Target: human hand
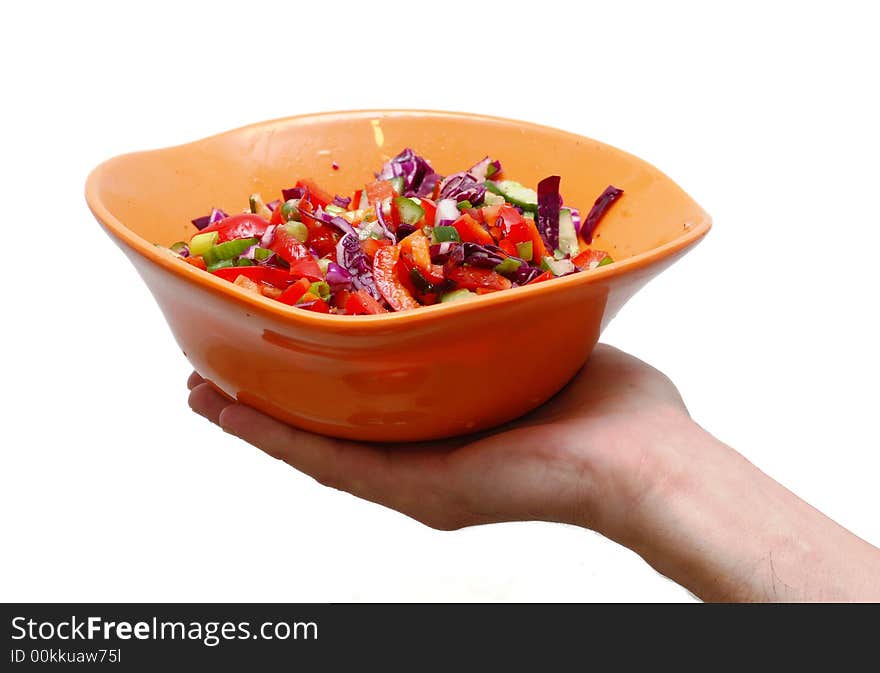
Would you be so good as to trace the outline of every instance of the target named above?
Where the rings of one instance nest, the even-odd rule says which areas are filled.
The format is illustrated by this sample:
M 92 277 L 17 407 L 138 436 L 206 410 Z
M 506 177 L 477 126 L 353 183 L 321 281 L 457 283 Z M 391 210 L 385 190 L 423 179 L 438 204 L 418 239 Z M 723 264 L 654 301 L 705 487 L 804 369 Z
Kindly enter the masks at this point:
M 223 396 L 195 372 L 189 380 L 191 408 L 226 430 L 327 485 L 398 510 L 434 528 L 453 529 L 471 525 L 514 520 L 547 520 L 587 526 L 611 535 L 649 489 L 659 468 L 663 438 L 688 423 L 687 412 L 676 389 L 664 375 L 644 363 L 609 346 L 598 345 L 586 366 L 564 390 L 536 411 L 502 427 L 478 435 L 416 445 L 368 444 L 314 435 L 289 426 Z
M 880 600 L 880 551 L 818 512 L 691 421 L 677 390 L 664 375 L 635 358 L 609 346 L 598 345 L 582 371 L 559 394 L 537 410 L 509 424 L 477 435 L 414 445 L 376 445 L 324 437 L 298 430 L 223 396 L 195 372 L 189 379 L 191 409 L 228 431 L 325 484 L 397 510 L 437 529 L 450 530 L 472 525 L 515 520 L 546 520 L 589 527 L 640 553 L 653 567 L 707 600 Z

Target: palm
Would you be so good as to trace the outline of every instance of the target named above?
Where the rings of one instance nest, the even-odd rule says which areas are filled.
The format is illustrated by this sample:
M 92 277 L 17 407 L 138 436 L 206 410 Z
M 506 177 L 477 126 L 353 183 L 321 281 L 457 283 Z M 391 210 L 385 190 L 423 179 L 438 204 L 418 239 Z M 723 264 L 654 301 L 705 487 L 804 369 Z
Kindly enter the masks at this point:
M 410 446 L 365 444 L 313 435 L 287 426 L 259 412 L 221 397 L 195 373 L 190 380 L 192 408 L 227 430 L 325 484 L 393 508 L 436 528 L 448 529 L 496 521 L 537 519 L 594 524 L 599 512 L 588 504 L 598 502 L 606 491 L 638 483 L 638 472 L 649 465 L 655 438 L 669 418 L 686 414 L 678 393 L 665 376 L 640 361 L 613 348 L 599 344 L 587 365 L 562 392 L 537 410 L 514 422 L 479 435 Z

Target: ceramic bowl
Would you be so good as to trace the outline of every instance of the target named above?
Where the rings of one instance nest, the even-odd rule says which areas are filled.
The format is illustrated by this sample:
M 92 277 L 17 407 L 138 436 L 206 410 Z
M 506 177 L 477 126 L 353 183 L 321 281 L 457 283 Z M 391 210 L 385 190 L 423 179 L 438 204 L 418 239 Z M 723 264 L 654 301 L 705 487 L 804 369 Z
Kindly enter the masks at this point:
M 635 292 L 699 241 L 710 228 L 710 217 L 666 175 L 637 157 L 585 137 L 529 123 L 469 114 L 426 111 L 378 110 L 315 114 L 259 123 L 177 147 L 117 156 L 100 165 L 88 176 L 85 199 L 98 221 L 129 258 L 156 299 L 177 342 L 196 371 L 228 395 L 297 427 L 331 436 L 374 441 L 428 440 L 477 431 L 515 418 L 537 407 L 561 389 L 584 364 L 604 327 Z M 616 263 L 591 271 L 463 301 L 378 316 L 333 316 L 304 311 L 255 295 L 178 260 L 155 246 L 189 238 L 194 233 L 190 220 L 216 206 L 231 212 L 241 211 L 250 192 L 260 192 L 269 200 L 300 177 L 312 177 L 329 191 L 347 194 L 371 180 L 373 171 L 406 146 L 429 158 L 440 174 L 455 172 L 488 154 L 501 160 L 507 176 L 529 185 L 550 174 L 561 174 L 564 200 L 586 212 L 609 183 L 626 190 L 598 227 L 593 246 L 610 252 Z

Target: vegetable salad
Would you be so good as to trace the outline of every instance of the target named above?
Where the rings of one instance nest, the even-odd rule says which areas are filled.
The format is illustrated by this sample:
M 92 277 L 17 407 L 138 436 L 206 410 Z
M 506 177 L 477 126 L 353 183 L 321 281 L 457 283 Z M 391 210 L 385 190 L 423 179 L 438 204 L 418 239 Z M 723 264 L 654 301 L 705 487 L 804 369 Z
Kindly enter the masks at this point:
M 505 177 L 500 162 L 487 157 L 468 169 L 442 178 L 426 159 L 407 148 L 383 165 L 375 180 L 350 196 L 332 196 L 312 181 L 305 178 L 283 191 L 280 199 L 265 203 L 260 194 L 250 195 L 248 212 L 231 215 L 217 208 L 192 222 L 198 230 L 189 241 L 174 242 L 169 251 L 180 259 L 250 291 L 300 309 L 329 314 L 362 315 L 408 310 L 536 283 L 610 264 L 612 257 L 590 245 L 600 220 L 624 191 L 609 185 L 583 219 L 578 208 L 562 203 L 559 175 L 540 180 L 536 190 Z

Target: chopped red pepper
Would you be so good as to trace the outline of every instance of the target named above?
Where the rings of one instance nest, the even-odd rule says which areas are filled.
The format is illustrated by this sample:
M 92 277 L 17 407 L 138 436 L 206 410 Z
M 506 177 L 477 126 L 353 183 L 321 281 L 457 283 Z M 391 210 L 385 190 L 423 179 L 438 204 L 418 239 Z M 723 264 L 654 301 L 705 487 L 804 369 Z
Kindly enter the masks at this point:
M 311 286 L 311 282 L 306 278 L 301 278 L 289 287 L 278 297 L 278 301 L 290 305 L 295 305 L 305 293 L 306 294 Z
M 537 276 L 526 284 L 534 284 L 546 281 L 552 279 L 554 276 L 552 272 L 547 271 Z
M 322 190 L 312 179 L 301 179 L 296 182 L 296 187 L 306 188 L 307 192 L 307 199 L 316 209 L 317 207 L 326 208 L 333 200 L 333 196 Z
M 286 270 L 275 267 L 255 266 L 233 267 L 226 267 L 214 270 L 213 274 L 226 280 L 233 281 L 239 276 L 244 276 L 255 282 L 262 282 L 283 289 L 289 286 L 295 279 Z
M 385 246 L 376 251 L 373 266 L 373 276 L 375 284 L 384 298 L 395 311 L 417 308 L 419 305 L 410 293 L 401 283 L 397 275 L 396 269 L 399 256 L 399 248 L 395 246 Z
M 573 264 L 578 267 L 584 269 L 591 269 L 596 267 L 603 260 L 609 256 L 607 252 L 599 250 L 586 249 L 572 259 Z
M 471 242 L 483 245 L 494 244 L 494 240 L 490 234 L 472 217 L 466 213 L 453 222 L 452 226 L 457 230 L 460 238 L 464 242 Z

